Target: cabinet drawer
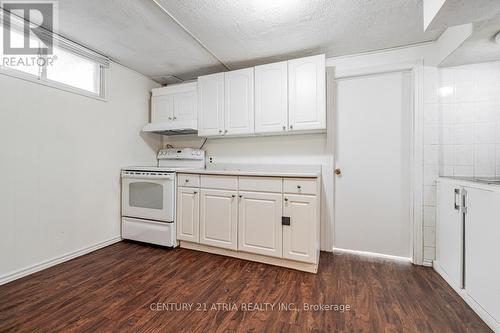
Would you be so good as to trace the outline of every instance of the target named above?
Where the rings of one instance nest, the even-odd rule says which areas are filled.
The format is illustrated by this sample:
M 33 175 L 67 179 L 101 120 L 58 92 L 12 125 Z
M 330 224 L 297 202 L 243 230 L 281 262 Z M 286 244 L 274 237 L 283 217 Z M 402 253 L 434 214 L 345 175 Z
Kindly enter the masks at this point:
M 200 185 L 200 175 L 196 174 L 178 174 L 178 186 L 183 187 L 199 187 Z
M 239 177 L 239 191 L 248 191 L 269 192 L 273 192 L 282 193 L 282 178 L 268 177 Z
M 317 195 L 317 180 L 314 178 L 285 178 L 283 184 L 283 192 L 285 193 L 298 194 L 302 194 Z
M 238 178 L 234 176 L 229 176 L 209 175 L 201 175 L 201 187 L 208 189 L 219 189 L 238 190 Z

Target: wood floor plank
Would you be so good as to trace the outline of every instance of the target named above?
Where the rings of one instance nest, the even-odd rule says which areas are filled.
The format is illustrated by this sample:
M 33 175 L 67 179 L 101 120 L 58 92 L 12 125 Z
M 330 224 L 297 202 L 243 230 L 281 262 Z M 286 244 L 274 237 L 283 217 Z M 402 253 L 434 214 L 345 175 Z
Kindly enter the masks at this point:
M 111 246 L 23 278 L 0 287 L 0 332 L 333 332 L 492 332 L 452 289 L 432 269 L 394 261 L 343 254 L 322 253 L 318 275 L 268 265 L 183 249 L 170 250 L 138 243 L 121 242 Z M 345 312 L 326 310 L 304 311 L 304 304 L 347 304 L 351 309 Z M 160 307 L 171 304 L 182 307 L 177 309 L 155 308 L 158 303 Z M 281 309 L 284 304 L 295 306 L 300 311 Z M 269 307 L 248 309 L 249 305 L 258 303 Z M 192 304 L 192 308 L 182 308 L 183 303 Z

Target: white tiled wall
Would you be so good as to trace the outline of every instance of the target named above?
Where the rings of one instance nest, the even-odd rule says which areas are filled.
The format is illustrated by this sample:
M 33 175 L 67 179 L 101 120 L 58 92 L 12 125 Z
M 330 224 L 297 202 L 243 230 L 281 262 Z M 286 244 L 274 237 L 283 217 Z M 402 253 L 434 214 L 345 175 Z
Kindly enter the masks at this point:
M 436 187 L 435 180 L 438 175 L 457 176 L 500 176 L 500 61 L 456 67 L 439 69 L 430 67 L 425 68 L 424 77 L 424 217 L 424 261 L 431 262 L 435 256 Z
M 439 69 L 439 88 L 438 93 L 440 100 L 441 122 L 441 144 L 440 175 L 460 176 L 500 176 L 500 62 L 491 62 L 443 69 Z

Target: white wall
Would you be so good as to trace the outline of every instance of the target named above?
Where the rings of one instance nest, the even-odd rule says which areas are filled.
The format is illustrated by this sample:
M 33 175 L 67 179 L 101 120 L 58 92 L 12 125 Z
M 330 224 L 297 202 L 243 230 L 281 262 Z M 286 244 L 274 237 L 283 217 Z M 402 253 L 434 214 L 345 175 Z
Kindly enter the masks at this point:
M 0 74 L 0 283 L 14 276 L 16 272 L 81 249 L 113 239 L 120 235 L 120 168 L 132 164 L 155 164 L 155 150 L 159 144 L 157 136 L 145 136 L 140 133 L 141 128 L 148 121 L 149 107 L 149 91 L 158 85 L 140 74 L 113 63 L 107 74 L 108 101 L 106 102 L 44 86 Z
M 272 136 L 260 137 L 209 139 L 204 147 L 207 153 L 207 162 L 211 156 L 214 163 L 246 163 L 253 164 L 257 163 L 268 164 L 311 164 L 322 165 L 323 176 L 322 183 L 321 240 L 323 250 L 331 251 L 332 228 L 331 228 L 333 200 L 332 155 L 326 134 L 309 134 L 307 135 Z M 184 136 L 169 137 L 164 140 L 165 144 L 171 144 L 177 147 L 200 147 L 204 139 Z

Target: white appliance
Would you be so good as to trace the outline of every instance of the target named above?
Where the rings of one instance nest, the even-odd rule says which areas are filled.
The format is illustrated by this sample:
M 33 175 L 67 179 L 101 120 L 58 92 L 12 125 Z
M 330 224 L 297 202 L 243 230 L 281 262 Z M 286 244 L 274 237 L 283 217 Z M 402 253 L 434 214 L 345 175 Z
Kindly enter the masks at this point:
M 205 153 L 202 149 L 184 148 L 180 149 L 162 149 L 158 154 L 158 167 L 129 167 L 122 169 L 122 238 L 171 247 L 177 246 L 176 235 L 175 208 L 176 171 L 182 169 L 200 169 L 205 167 Z

